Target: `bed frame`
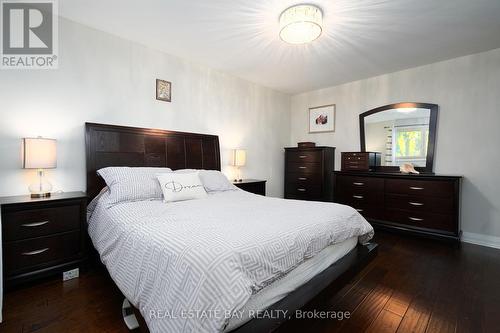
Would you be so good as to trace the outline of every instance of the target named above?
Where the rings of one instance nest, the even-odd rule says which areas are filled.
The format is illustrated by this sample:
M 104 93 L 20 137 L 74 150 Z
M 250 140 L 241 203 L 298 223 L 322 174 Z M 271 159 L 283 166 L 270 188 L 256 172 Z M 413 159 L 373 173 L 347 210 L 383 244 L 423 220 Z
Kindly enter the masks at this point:
M 105 185 L 102 179 L 98 176 L 96 171 L 103 167 L 114 166 L 149 167 L 168 167 L 174 170 L 186 168 L 221 170 L 220 153 L 218 136 L 211 135 L 110 125 L 91 123 L 85 124 L 87 187 L 87 193 L 91 201 Z M 344 283 L 367 264 L 377 254 L 377 243 L 376 244 L 359 245 L 335 263 L 283 299 L 270 306 L 268 309 L 279 310 L 287 310 L 291 313 L 301 308 L 335 282 L 339 284 Z M 238 333 L 255 332 L 267 332 L 275 330 L 285 319 L 253 319 L 233 331 Z M 140 332 L 149 332 L 144 320 L 137 309 L 133 309 L 140 324 Z

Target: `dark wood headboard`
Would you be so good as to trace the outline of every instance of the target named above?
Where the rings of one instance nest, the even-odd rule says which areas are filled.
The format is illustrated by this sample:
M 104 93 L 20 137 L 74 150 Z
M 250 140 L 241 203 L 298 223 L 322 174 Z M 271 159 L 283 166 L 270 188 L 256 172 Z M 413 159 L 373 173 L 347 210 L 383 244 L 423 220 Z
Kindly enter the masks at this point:
M 90 199 L 94 198 L 105 185 L 104 181 L 98 176 L 96 171 L 102 168 L 112 166 L 149 167 L 168 167 L 174 170 L 186 168 L 221 170 L 219 141 L 218 136 L 192 133 L 170 131 L 166 130 L 139 128 L 91 123 L 85 123 L 87 193 Z

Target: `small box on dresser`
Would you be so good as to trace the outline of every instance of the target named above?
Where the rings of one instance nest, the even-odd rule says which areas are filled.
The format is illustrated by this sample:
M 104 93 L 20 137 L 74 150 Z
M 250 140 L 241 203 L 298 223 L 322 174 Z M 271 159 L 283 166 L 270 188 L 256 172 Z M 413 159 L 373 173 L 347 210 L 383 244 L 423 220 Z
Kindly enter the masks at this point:
M 290 199 L 325 201 L 333 201 L 333 187 L 334 155 L 335 147 L 324 147 L 319 146 L 315 147 L 305 147 L 301 148 L 297 147 L 289 148 L 285 148 L 285 198 Z
M 86 211 L 87 195 L 82 192 L 69 192 L 60 194 L 54 194 L 50 197 L 33 199 L 28 196 L 16 196 L 0 198 L 2 234 L 4 282 L 7 287 L 55 274 L 77 267 L 85 262 L 86 256 Z
M 381 165 L 381 154 L 378 152 L 341 152 L 341 171 L 374 171 L 377 167 Z

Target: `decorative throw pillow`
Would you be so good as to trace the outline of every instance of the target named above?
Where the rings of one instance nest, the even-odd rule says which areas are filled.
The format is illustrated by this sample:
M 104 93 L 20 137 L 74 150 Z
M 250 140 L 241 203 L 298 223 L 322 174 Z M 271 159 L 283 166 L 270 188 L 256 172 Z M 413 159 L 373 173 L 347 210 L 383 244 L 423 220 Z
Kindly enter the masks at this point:
M 207 192 L 212 192 L 233 190 L 237 190 L 237 187 L 233 185 L 223 173 L 219 171 L 215 170 L 199 170 L 199 176 Z
M 207 196 L 207 194 L 197 172 L 187 173 L 176 173 L 172 172 L 170 173 L 157 174 L 157 178 L 163 192 L 163 197 L 166 202 L 170 202 L 203 198 Z
M 162 190 L 157 179 L 157 174 L 172 173 L 172 169 L 168 168 L 136 167 L 108 167 L 96 171 L 105 180 L 110 192 L 110 203 L 115 204 L 121 202 L 158 199 L 162 199 Z

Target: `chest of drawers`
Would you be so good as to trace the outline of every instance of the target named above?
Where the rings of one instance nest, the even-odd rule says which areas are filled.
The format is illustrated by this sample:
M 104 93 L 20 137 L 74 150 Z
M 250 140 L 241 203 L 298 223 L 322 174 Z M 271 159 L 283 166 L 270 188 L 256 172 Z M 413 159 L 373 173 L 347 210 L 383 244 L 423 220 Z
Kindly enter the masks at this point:
M 335 172 L 334 180 L 335 196 L 335 202 L 349 205 L 356 209 L 375 226 L 406 231 L 438 237 L 458 240 L 460 236 L 460 193 L 461 177 L 455 176 L 413 175 L 361 172 Z
M 293 148 L 285 148 L 285 198 L 305 200 L 333 201 L 333 192 L 332 181 L 334 166 L 334 147 L 324 147 L 302 148 L 295 147 Z

